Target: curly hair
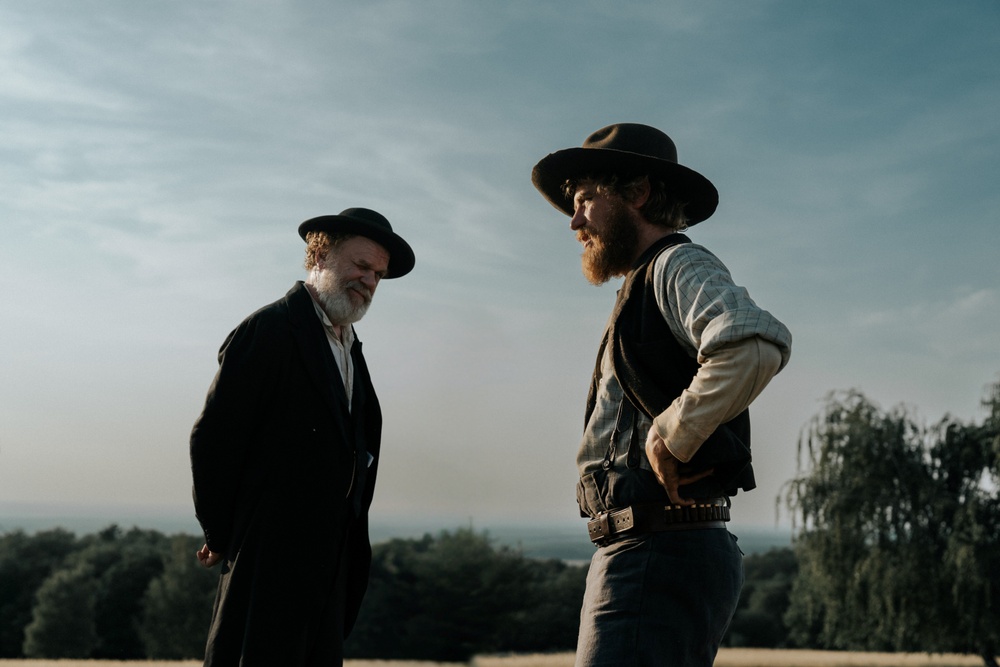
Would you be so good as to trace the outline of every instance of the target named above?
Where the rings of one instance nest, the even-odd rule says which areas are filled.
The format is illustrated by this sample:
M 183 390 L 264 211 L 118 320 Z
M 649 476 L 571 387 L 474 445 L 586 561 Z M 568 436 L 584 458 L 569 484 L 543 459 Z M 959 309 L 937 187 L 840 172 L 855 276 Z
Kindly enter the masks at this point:
M 347 233 L 332 233 L 324 231 L 311 231 L 306 234 L 306 243 L 304 267 L 308 271 L 312 270 L 317 264 L 317 258 L 325 256 L 329 251 L 337 247 L 346 240 L 355 235 Z
M 572 200 L 578 187 L 583 183 L 594 183 L 598 192 L 602 194 L 615 194 L 629 201 L 635 201 L 648 181 L 649 195 L 640 210 L 646 220 L 652 224 L 679 232 L 687 229 L 687 218 L 684 210 L 688 202 L 678 200 L 672 193 L 664 180 L 645 174 L 625 174 L 610 173 L 606 174 L 590 174 L 566 180 L 561 191 L 568 200 Z

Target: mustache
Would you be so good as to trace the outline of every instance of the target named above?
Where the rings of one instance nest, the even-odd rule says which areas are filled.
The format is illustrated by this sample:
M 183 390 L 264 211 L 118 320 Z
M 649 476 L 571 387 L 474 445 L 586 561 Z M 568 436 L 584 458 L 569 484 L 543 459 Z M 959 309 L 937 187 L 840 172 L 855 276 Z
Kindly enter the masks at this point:
M 359 281 L 349 281 L 344 285 L 345 289 L 351 289 L 360 293 L 366 302 L 370 302 L 373 297 L 373 293 L 364 284 Z

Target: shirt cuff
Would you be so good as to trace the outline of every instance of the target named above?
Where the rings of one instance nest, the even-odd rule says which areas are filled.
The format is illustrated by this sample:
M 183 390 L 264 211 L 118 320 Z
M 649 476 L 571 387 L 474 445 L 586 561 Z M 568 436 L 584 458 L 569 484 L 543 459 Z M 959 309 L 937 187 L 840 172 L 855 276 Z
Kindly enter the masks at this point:
M 681 462 L 688 462 L 719 425 L 733 419 L 747 408 L 780 369 L 783 361 L 779 346 L 756 336 L 728 344 L 699 359 L 701 366 L 687 389 L 663 412 L 654 419 L 654 426 L 670 452 Z

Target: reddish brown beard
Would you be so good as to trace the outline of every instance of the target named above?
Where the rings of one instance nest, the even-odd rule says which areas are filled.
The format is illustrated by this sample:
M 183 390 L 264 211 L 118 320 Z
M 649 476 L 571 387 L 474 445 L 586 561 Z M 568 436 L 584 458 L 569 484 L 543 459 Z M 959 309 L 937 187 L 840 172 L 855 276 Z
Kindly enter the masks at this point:
M 624 205 L 617 202 L 610 209 L 605 228 L 599 235 L 588 232 L 592 245 L 584 250 L 582 257 L 582 271 L 587 280 L 595 285 L 600 285 L 615 277 L 624 276 L 630 269 L 634 259 L 638 236 L 636 227 Z

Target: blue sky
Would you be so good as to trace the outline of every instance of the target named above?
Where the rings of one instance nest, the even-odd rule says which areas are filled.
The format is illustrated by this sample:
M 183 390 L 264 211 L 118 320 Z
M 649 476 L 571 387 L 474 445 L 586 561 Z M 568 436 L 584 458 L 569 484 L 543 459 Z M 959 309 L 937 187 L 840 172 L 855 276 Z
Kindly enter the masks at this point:
M 781 485 L 796 472 L 796 439 L 829 391 L 856 387 L 886 408 L 904 402 L 930 423 L 949 413 L 973 420 L 985 387 L 1000 378 L 1000 278 L 997 225 L 1000 206 L 1000 5 L 996 2 L 457 2 L 40 2 L 0 4 L 0 508 L 10 513 L 46 505 L 189 513 L 187 438 L 215 369 L 215 351 L 244 315 L 279 297 L 303 274 L 299 221 L 359 205 L 382 211 L 416 250 L 413 274 L 381 285 L 370 314 L 358 325 L 385 412 L 384 456 L 374 510 L 377 517 L 436 517 L 459 520 L 572 521 L 575 465 L 587 380 L 617 283 L 593 288 L 579 274 L 579 248 L 562 216 L 535 192 L 528 177 L 535 161 L 614 121 L 655 124 L 675 138 L 681 162 L 707 175 L 722 193 L 718 213 L 690 233 L 720 256 L 759 304 L 785 321 L 795 337 L 791 363 L 752 408 L 758 489 L 736 501 L 736 525 L 771 526 Z

